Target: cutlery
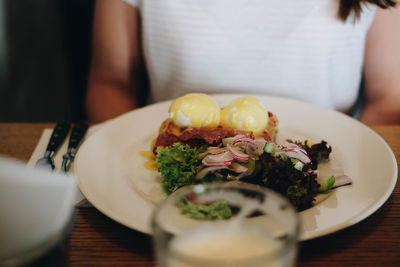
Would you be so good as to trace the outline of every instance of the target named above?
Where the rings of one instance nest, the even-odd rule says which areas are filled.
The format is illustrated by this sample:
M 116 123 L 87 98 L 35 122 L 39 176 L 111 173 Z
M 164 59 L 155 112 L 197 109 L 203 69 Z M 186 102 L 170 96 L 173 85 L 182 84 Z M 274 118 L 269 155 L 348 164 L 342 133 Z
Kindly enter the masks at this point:
M 88 124 L 85 122 L 81 121 L 81 122 L 76 123 L 71 132 L 67 152 L 63 155 L 63 159 L 61 169 L 62 171 L 67 172 L 69 168 L 75 157 L 78 147 L 82 140 L 85 135 L 88 128 Z
M 68 133 L 70 128 L 70 124 L 66 121 L 62 121 L 57 123 L 53 131 L 45 152 L 44 156 L 36 162 L 36 167 L 47 169 L 51 171 L 55 168 L 53 160 L 54 155 L 61 145 L 67 136 Z

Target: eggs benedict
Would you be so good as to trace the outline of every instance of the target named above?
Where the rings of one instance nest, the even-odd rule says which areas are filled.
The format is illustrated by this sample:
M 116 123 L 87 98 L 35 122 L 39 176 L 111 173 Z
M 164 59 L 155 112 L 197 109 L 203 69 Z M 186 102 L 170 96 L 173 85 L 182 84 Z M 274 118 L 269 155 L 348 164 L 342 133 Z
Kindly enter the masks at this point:
M 178 98 L 173 101 L 169 108 L 169 118 L 164 121 L 161 126 L 157 137 L 152 145 L 152 150 L 155 155 L 159 148 L 171 146 L 175 143 L 187 144 L 193 147 L 199 145 L 206 143 L 210 145 L 217 145 L 221 143 L 224 138 L 239 135 L 244 135 L 253 138 L 263 138 L 269 141 L 275 140 L 277 131 L 278 121 L 277 117 L 272 113 L 267 111 L 257 98 L 253 97 L 242 97 L 221 109 L 220 107 L 211 96 L 199 93 L 191 93 Z

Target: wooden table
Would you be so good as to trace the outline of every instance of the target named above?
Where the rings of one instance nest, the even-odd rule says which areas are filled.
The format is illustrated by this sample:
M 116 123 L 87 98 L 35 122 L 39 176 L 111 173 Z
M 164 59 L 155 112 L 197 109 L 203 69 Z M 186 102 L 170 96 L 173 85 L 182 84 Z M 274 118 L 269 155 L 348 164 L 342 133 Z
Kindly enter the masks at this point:
M 384 205 L 375 213 L 361 222 L 349 228 L 327 236 L 301 243 L 298 262 L 298 266 L 400 266 L 400 186 L 398 182 L 393 193 Z M 71 266 L 90 265 L 115 265 L 154 266 L 155 262 L 152 254 L 151 237 L 127 228 L 108 218 L 94 208 L 78 208 L 75 224 L 58 257 L 63 265 Z M 11 123 L 0 123 L 0 154 L 10 156 L 24 161 L 28 161 L 39 139 L 44 128 L 52 128 L 53 124 Z M 385 139 L 393 151 L 399 165 L 400 157 L 400 126 L 379 126 L 371 128 Z

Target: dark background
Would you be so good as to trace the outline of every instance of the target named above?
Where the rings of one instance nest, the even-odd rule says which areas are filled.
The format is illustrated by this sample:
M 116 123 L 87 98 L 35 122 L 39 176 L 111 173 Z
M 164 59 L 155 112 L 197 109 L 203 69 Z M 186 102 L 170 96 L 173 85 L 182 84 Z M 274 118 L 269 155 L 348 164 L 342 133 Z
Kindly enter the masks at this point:
M 76 121 L 85 118 L 84 109 L 84 98 L 86 89 L 90 58 L 91 35 L 94 0 L 0 0 L 0 122 L 53 122 L 65 119 Z

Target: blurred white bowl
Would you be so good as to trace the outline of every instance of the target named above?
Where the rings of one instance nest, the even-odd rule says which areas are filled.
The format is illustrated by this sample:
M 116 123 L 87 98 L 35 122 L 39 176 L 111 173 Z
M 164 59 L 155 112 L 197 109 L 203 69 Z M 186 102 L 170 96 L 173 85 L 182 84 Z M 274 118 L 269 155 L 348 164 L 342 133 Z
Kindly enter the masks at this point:
M 71 227 L 71 221 L 74 210 L 74 202 L 76 191 L 76 186 L 74 177 L 55 172 L 51 173 L 46 171 L 29 167 L 22 163 L 14 160 L 0 157 L 0 266 L 7 265 L 17 265 L 29 262 L 41 256 L 47 252 L 59 242 L 69 231 Z

